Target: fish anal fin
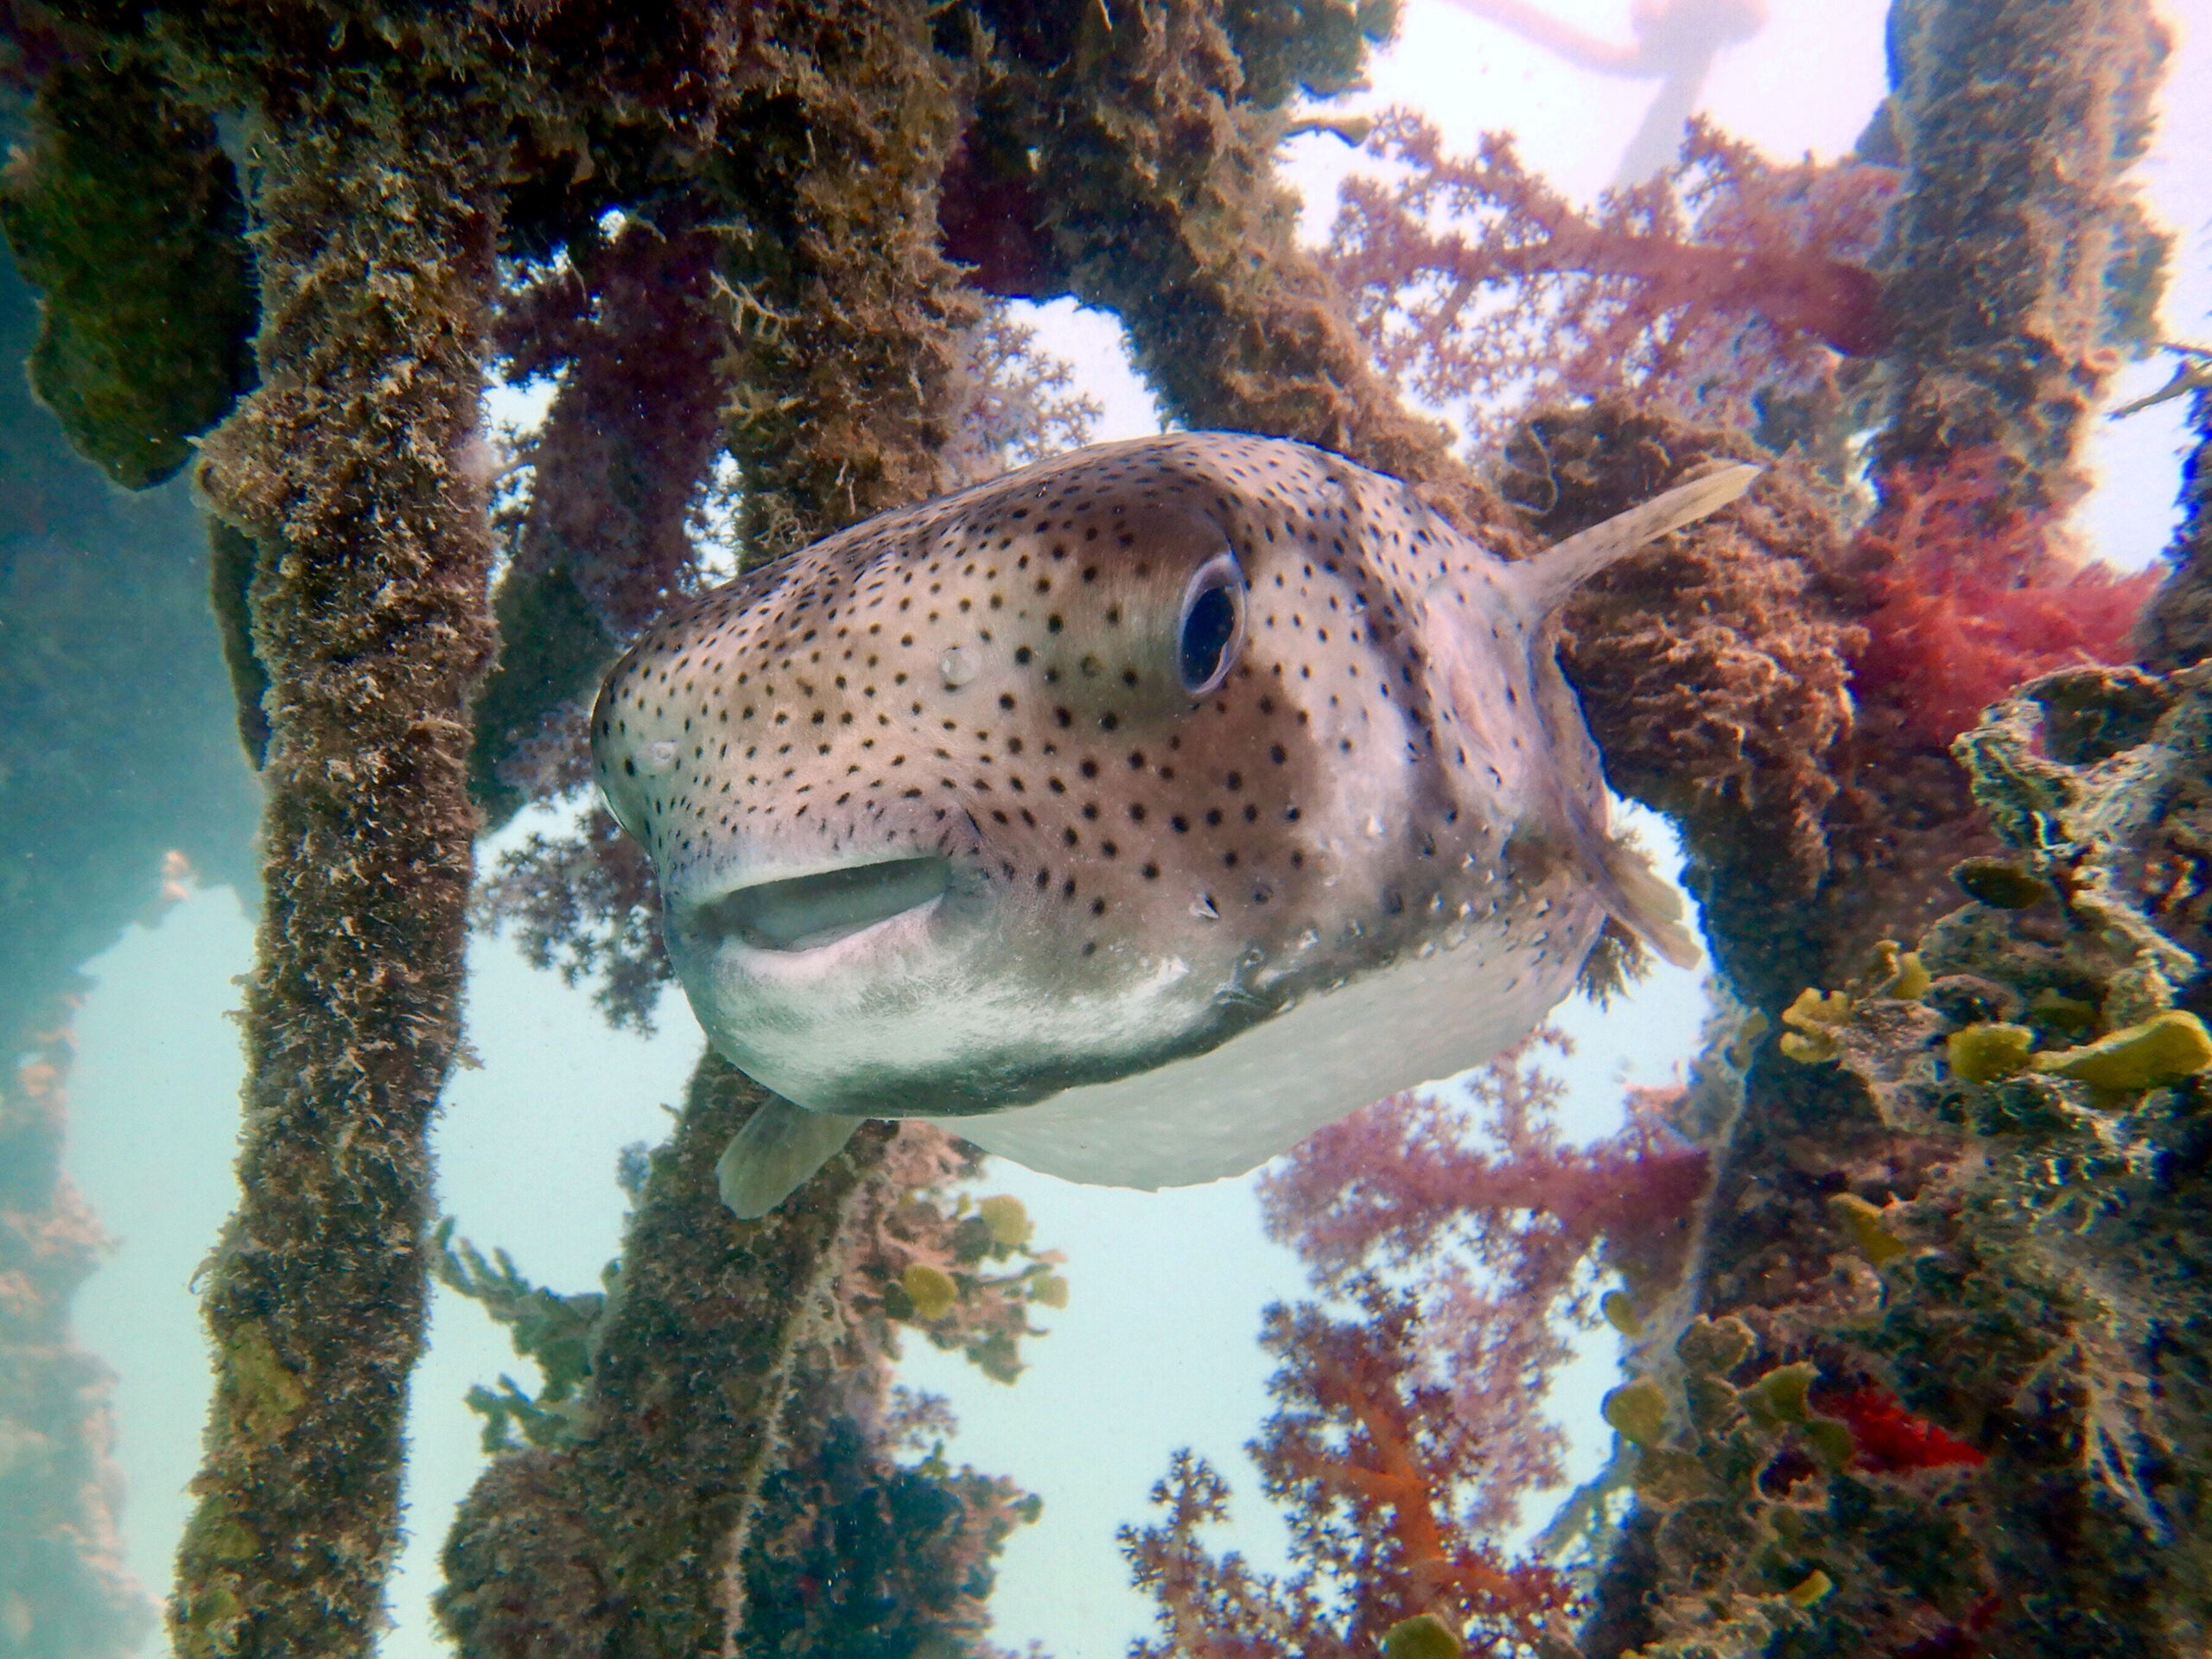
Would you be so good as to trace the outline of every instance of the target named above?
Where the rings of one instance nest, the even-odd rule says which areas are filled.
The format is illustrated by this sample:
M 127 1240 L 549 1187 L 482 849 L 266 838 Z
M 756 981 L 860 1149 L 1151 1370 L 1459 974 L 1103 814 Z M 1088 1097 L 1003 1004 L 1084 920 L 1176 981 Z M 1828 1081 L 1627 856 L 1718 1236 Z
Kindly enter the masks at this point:
M 812 1112 L 772 1096 L 748 1118 L 721 1154 L 716 1166 L 718 1187 L 724 1205 L 741 1218 L 755 1219 L 766 1216 L 841 1150 L 865 1118 Z

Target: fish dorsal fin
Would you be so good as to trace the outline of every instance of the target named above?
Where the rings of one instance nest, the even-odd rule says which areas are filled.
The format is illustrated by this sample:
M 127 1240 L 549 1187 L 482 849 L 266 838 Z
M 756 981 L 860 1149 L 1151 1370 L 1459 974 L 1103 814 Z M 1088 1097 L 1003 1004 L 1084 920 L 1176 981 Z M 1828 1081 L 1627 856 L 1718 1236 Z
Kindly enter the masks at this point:
M 1459 807 L 1479 821 L 1508 827 L 1524 849 L 1547 847 L 1570 858 L 1579 877 L 1611 917 L 1671 963 L 1687 969 L 1701 959 L 1698 946 L 1682 920 L 1681 899 L 1634 848 L 1610 833 L 1599 763 L 1578 700 L 1555 661 L 1555 613 L 1579 585 L 1645 542 L 1707 516 L 1743 494 L 1760 469 L 1738 463 L 1717 470 L 1569 537 L 1529 561 L 1493 567 L 1486 583 L 1471 571 L 1440 575 L 1427 590 L 1422 626 L 1424 645 L 1463 748 L 1452 777 Z M 1515 613 L 1517 628 L 1502 634 L 1484 604 Z
M 716 1166 L 718 1186 L 724 1205 L 741 1218 L 755 1219 L 766 1216 L 841 1150 L 865 1118 L 813 1112 L 772 1096 L 748 1118 L 722 1152 Z
M 1573 535 L 1512 569 L 1529 614 L 1540 626 L 1539 640 L 1552 637 L 1545 624 L 1584 582 L 1630 552 L 1662 535 L 1708 516 L 1743 495 L 1763 469 L 1739 462 L 1717 469 Z M 1701 953 L 1683 920 L 1681 899 L 1636 849 L 1611 834 L 1603 823 L 1602 796 L 1592 808 L 1567 798 L 1554 804 L 1557 820 L 1576 848 L 1582 873 L 1609 915 L 1670 963 L 1683 969 L 1696 967 Z M 1559 672 L 1548 646 L 1539 645 L 1541 660 L 1535 664 L 1539 698 L 1546 704 L 1556 741 L 1584 730 L 1579 703 Z
M 1582 583 L 1636 549 L 1665 533 L 1708 516 L 1742 495 L 1762 470 L 1755 466 L 1736 463 L 1680 486 L 1563 540 L 1514 569 L 1535 618 L 1552 615 Z

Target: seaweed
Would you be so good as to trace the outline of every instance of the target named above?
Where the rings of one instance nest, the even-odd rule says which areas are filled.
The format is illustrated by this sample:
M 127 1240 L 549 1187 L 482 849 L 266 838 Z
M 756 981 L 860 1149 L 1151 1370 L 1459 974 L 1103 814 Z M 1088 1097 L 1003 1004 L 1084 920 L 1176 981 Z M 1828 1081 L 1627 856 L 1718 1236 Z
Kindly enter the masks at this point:
M 2206 929 L 2200 452 L 2171 581 L 2141 628 L 2158 676 L 2112 666 L 2140 588 L 2084 575 L 2053 527 L 2080 491 L 2082 426 L 2120 353 L 2145 344 L 2164 251 L 2128 184 L 2165 46 L 2145 0 L 1899 0 L 1889 105 L 1849 162 L 1778 168 L 1702 129 L 1670 177 L 1574 214 L 1499 149 L 1456 162 L 1403 118 L 1379 139 L 1421 176 L 1360 198 L 1333 254 L 1303 250 L 1270 151 L 1392 26 L 1387 5 L 1158 0 L 1073 6 L 735 0 L 636 16 L 602 6 L 50 8 L 11 12 L 8 74 L 39 91 L 0 217 L 48 302 L 33 372 L 75 442 L 128 483 L 175 467 L 199 438 L 214 545 L 169 561 L 213 599 L 241 737 L 264 769 L 267 903 L 248 1003 L 245 1191 L 208 1272 L 217 1402 L 171 1618 L 182 1654 L 364 1652 L 397 1537 L 400 1414 L 434 1266 L 505 1318 L 543 1380 L 478 1395 L 499 1450 L 448 1538 L 441 1613 L 467 1653 L 983 1652 L 991 1556 L 1030 1509 L 1009 1484 L 945 1464 L 941 1417 L 891 1389 L 899 1325 L 1012 1376 L 1028 1303 L 1065 1293 L 1004 1209 L 961 1208 L 964 1155 L 922 1130 L 870 1127 L 790 1205 L 755 1224 L 719 1208 L 711 1164 L 762 1093 L 708 1058 L 601 1291 L 561 1298 L 433 1234 L 425 1129 L 455 1056 L 474 844 L 486 818 L 578 786 L 580 709 L 597 664 L 703 569 L 696 520 L 732 505 L 741 564 L 970 479 L 1083 428 L 988 297 L 1067 295 L 1116 311 L 1172 419 L 1301 437 L 1389 473 L 1509 557 L 1728 457 L 1769 467 L 1747 509 L 1647 549 L 1576 602 L 1561 643 L 1616 785 L 1676 820 L 1723 979 L 1725 1018 L 1662 1132 L 1573 1169 L 1531 1128 L 1404 1234 L 1362 1244 L 1397 1281 L 1330 1280 L 1344 1301 L 1274 1319 L 1282 1412 L 1264 1443 L 1274 1492 L 1299 1518 L 1305 1576 L 1270 1587 L 1198 1542 L 1219 1485 L 1185 1461 L 1134 1550 L 1189 1650 L 1451 1651 L 2183 1653 L 2202 1640 L 2196 1072 Z M 1603 1312 L 1633 1344 L 1580 1576 L 1497 1557 L 1484 1539 L 1554 1445 L 1510 1386 L 1556 1358 L 1545 1317 L 1597 1251 L 1627 1280 Z M 603 979 L 610 1014 L 643 1022 L 661 981 L 650 883 L 601 821 L 530 847 L 485 893 L 542 960 Z M 480 389 L 497 367 L 560 378 L 553 410 L 498 521 Z M 114 920 L 38 868 L 16 937 L 67 913 L 6 1007 L 30 1009 Z M 1643 7 L 1627 66 L 1691 85 L 1746 8 Z M 155 726 L 72 661 L 40 661 L 35 687 L 94 736 Z M 1510 1281 L 1491 1306 L 1461 1298 L 1450 1352 L 1408 1310 L 1452 1283 L 1447 1230 Z M 80 619 L 131 579 L 42 549 L 8 569 Z M 1393 1171 L 1377 1123 L 1399 1123 L 1402 1178 L 1447 1133 L 1402 1103 L 1338 1149 Z M 1399 391 L 1456 396 L 1503 437 L 1482 468 Z M 42 1117 L 24 1211 L 78 1236 Z M 1419 299 L 1443 271 L 1501 296 L 1500 333 Z M 127 1624 L 86 1515 L 79 1604 Z M 101 893 L 129 888 L 138 828 L 83 851 Z M 1976 646 L 1934 697 L 1932 626 Z M 114 649 L 179 657 L 131 604 Z M 1473 228 L 1457 243 L 1414 219 L 1447 199 Z M 1983 724 L 1978 703 L 2056 666 Z

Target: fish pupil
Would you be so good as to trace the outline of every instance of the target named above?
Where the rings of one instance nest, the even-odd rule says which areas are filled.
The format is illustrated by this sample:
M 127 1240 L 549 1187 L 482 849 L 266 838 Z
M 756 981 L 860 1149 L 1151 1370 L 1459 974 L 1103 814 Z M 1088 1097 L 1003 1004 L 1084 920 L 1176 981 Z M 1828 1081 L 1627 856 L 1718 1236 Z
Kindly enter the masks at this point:
M 1185 692 L 1198 696 L 1214 689 L 1224 676 L 1242 631 L 1243 575 L 1233 556 L 1224 553 L 1213 558 L 1194 575 L 1186 591 L 1178 644 L 1179 677 Z

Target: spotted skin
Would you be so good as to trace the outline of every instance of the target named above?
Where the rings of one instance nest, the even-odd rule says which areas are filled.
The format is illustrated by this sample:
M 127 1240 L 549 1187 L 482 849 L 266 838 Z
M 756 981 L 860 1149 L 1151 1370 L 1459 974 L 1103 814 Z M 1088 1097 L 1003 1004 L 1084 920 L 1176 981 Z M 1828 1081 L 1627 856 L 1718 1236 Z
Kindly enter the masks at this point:
M 710 1039 L 739 1066 L 804 1109 L 851 1116 L 941 1116 L 986 1146 L 1072 1178 L 1153 1186 L 1233 1173 L 1389 1090 L 1478 1063 L 1529 1029 L 1568 988 L 1606 913 L 1603 787 L 1594 749 L 1551 655 L 1546 594 L 1429 512 L 1402 484 L 1287 441 L 1197 433 L 1095 447 L 851 529 L 675 608 L 611 671 L 593 716 L 597 774 L 615 815 L 650 854 L 663 888 L 670 953 Z M 1243 628 L 1225 679 L 1198 698 L 1186 691 L 1178 649 L 1192 576 L 1227 550 L 1243 573 Z

